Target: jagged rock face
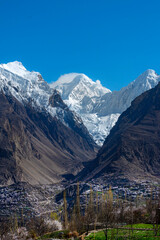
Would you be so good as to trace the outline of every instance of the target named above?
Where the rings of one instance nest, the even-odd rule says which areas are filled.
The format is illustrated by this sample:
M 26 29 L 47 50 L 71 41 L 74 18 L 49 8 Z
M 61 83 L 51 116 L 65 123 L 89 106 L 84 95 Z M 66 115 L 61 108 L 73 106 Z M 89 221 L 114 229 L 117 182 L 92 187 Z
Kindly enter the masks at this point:
M 59 107 L 63 109 L 67 109 L 68 108 L 66 104 L 65 104 L 57 91 L 55 90 L 49 99 L 49 104 L 53 107 L 57 107 L 55 108 Z
M 156 87 L 144 93 L 138 97 L 132 102 L 131 107 L 126 110 L 120 117 L 118 121 L 111 131 L 110 135 L 106 139 L 103 146 L 100 150 L 97 157 L 87 168 L 83 173 L 83 170 L 81 174 L 85 179 L 89 179 L 99 177 L 110 178 L 108 177 L 121 178 L 126 178 L 130 180 L 140 180 L 148 178 L 149 179 L 160 179 L 160 110 L 160 83 Z M 89 173 L 87 176 L 87 171 Z

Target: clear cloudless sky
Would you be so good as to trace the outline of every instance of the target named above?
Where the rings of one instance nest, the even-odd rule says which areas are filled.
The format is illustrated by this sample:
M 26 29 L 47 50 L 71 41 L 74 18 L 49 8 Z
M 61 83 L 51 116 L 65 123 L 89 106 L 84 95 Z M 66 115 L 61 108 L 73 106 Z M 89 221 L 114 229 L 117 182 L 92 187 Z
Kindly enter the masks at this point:
M 49 82 L 56 81 L 60 75 L 67 73 L 74 72 L 84 73 L 94 80 L 99 79 L 103 85 L 112 90 L 118 90 L 133 80 L 144 71 L 148 69 L 153 69 L 160 74 L 160 0 L 0 0 L 0 62 L 5 63 L 17 60 L 22 62 L 25 67 L 29 70 L 39 71 L 45 80 Z

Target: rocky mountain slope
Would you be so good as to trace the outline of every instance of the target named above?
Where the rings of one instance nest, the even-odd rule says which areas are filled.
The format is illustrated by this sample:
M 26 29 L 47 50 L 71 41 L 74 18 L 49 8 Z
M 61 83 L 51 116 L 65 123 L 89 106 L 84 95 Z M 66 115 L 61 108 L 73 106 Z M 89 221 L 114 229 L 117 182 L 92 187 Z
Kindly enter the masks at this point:
M 75 111 L 81 116 L 84 123 L 93 137 L 97 144 L 102 145 L 106 137 L 116 122 L 121 113 L 129 107 L 132 101 L 138 96 L 145 91 L 150 89 L 157 85 L 160 80 L 160 76 L 156 74 L 154 70 L 147 70 L 136 79 L 127 86 L 123 88 L 119 91 L 111 91 L 101 85 L 99 81 L 94 82 L 85 75 L 83 74 L 78 74 L 74 73 L 61 76 L 57 81 L 51 84 L 51 86 L 57 89 L 61 94 L 64 101 L 71 109 Z
M 116 124 L 111 131 L 109 136 L 106 139 L 103 146 L 100 150 L 96 159 L 89 166 L 88 163 L 85 170 L 81 172 L 81 177 L 88 180 L 92 178 L 96 178 L 100 177 L 106 179 L 122 179 L 124 178 L 130 181 L 141 181 L 145 179 L 151 179 L 160 180 L 160 138 L 160 82 L 156 87 L 144 93 L 138 97 L 132 102 L 130 107 L 120 116 Z
M 26 181 L 33 184 L 42 183 L 52 183 L 62 180 L 62 175 L 69 174 L 75 174 L 83 168 L 82 162 L 94 158 L 96 153 L 97 146 L 89 134 L 80 117 L 70 110 L 62 100 L 59 94 L 56 90 L 50 88 L 39 73 L 27 71 L 20 62 L 14 62 L 0 65 L 0 166 L 0 184 L 8 184 L 20 181 Z

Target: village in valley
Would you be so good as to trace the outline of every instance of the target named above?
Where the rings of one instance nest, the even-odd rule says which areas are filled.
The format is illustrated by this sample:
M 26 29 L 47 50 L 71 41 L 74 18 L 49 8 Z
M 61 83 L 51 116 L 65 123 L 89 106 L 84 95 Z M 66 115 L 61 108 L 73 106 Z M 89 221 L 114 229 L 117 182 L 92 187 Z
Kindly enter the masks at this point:
M 0 188 L 0 218 L 2 219 L 8 217 L 17 215 L 21 216 L 23 214 L 26 218 L 30 218 L 35 215 L 39 216 L 42 215 L 48 215 L 52 212 L 57 211 L 63 203 L 63 192 L 66 187 L 66 197 L 71 205 L 73 206 L 75 200 L 76 202 L 77 183 L 74 183 L 67 186 L 66 181 L 64 184 L 33 186 L 29 184 L 23 183 L 15 184 L 8 186 Z M 110 187 L 113 194 L 113 201 L 116 201 L 116 199 L 131 201 L 135 206 L 139 205 L 144 204 L 146 200 L 152 197 L 154 199 L 158 199 L 159 195 L 160 186 L 156 181 L 153 185 L 153 182 L 149 181 L 138 183 L 125 182 L 121 181 L 120 185 L 115 185 L 114 182 L 108 184 L 104 184 L 104 182 L 98 182 L 93 179 L 90 183 L 86 183 L 82 182 L 78 183 L 80 191 L 80 200 L 85 206 L 86 197 L 87 195 L 89 200 L 90 191 L 92 191 L 95 196 L 97 192 L 100 199 L 102 194 L 107 194 Z

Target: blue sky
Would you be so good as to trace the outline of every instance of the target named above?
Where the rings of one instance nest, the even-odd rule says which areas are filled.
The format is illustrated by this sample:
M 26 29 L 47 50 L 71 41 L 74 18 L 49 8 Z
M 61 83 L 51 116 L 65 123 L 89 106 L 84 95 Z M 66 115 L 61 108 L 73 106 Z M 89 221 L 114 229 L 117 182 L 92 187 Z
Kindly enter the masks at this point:
M 160 75 L 160 0 L 145 1 L 141 0 L 50 0 L 0 0 L 0 62 L 5 63 L 16 60 L 21 61 L 28 70 L 32 70 L 39 71 L 47 82 L 55 81 L 62 74 L 73 72 L 79 72 L 84 73 L 94 80 L 99 79 L 103 85 L 113 90 L 117 90 L 126 85 L 148 68 L 155 69 Z

